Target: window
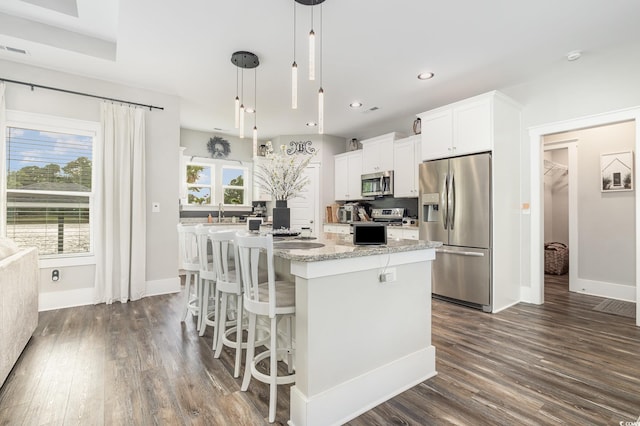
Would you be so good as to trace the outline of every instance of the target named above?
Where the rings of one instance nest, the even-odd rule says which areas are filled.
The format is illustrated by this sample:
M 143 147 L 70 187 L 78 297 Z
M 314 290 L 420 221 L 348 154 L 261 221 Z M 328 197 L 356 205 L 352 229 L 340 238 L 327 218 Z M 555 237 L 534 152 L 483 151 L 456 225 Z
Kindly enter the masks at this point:
M 94 189 L 93 179 L 94 143 L 97 134 L 98 124 L 38 115 L 8 111 L 4 155 L 5 168 L 4 181 L 6 190 L 5 233 L 21 247 L 36 246 L 41 257 L 72 256 L 92 254 L 92 234 L 91 223 Z
M 213 167 L 205 165 L 197 164 L 187 164 L 186 177 L 187 175 L 187 204 L 192 205 L 211 205 L 215 201 L 212 199 L 213 191 Z
M 218 207 L 221 202 L 226 206 L 251 207 L 250 190 L 250 168 L 234 161 L 200 159 L 199 161 L 188 161 L 185 156 L 183 180 L 186 178 L 185 192 L 182 201 L 185 208 L 196 210 L 200 208 L 209 210 L 213 207 Z
M 224 196 L 224 205 L 245 205 L 245 197 L 246 192 L 245 180 L 246 182 L 245 175 L 246 169 L 244 168 L 224 166 L 222 168 L 222 184 Z

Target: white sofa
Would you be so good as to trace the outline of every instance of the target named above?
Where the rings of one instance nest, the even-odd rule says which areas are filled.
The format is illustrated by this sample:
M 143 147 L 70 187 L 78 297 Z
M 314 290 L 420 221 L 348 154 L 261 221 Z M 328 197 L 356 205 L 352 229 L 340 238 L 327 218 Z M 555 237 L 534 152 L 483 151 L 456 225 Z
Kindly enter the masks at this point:
M 38 321 L 38 283 L 39 277 L 37 248 L 18 249 L 5 239 L 1 239 L 0 244 L 0 386 L 3 384 L 36 328 Z

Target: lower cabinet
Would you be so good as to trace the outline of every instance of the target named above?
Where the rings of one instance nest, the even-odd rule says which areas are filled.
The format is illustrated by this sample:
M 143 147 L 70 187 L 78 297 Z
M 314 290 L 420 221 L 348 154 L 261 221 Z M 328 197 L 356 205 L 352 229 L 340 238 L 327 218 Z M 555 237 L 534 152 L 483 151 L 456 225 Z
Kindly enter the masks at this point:
M 399 226 L 397 227 L 387 227 L 387 239 L 398 239 L 419 240 L 419 230 L 416 228 L 404 228 Z
M 351 232 L 351 226 L 348 224 L 324 224 L 323 227 L 323 232 L 342 234 L 350 234 Z

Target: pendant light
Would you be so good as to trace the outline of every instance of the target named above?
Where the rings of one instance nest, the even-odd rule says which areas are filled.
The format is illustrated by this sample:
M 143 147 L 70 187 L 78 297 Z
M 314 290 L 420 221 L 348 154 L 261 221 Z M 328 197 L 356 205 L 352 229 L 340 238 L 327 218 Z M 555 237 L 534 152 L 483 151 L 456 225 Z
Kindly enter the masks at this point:
M 324 91 L 322 85 L 322 4 L 325 0 L 294 0 L 294 59 L 292 67 L 292 108 L 297 108 L 297 64 L 295 60 L 295 42 L 296 22 L 295 3 L 311 6 L 311 28 L 309 34 L 308 46 L 309 52 L 309 80 L 315 80 L 316 72 L 316 50 L 315 42 L 316 34 L 314 30 L 314 20 L 313 9 L 315 5 L 320 5 L 319 65 L 319 74 L 320 86 L 318 92 L 318 134 L 324 134 Z
M 292 109 L 297 109 L 297 102 L 298 80 L 298 67 L 296 61 L 296 23 L 296 3 L 294 0 L 293 7 L 293 60 L 291 74 L 291 89 L 292 93 L 291 104 Z
M 253 112 L 254 116 L 253 139 L 253 143 L 252 150 L 253 156 L 257 156 L 257 144 L 258 140 L 257 121 L 257 67 L 254 71 L 254 103 Z
M 235 128 L 238 129 L 239 127 L 240 107 L 240 102 L 238 94 L 238 80 L 239 68 L 237 68 L 236 71 L 236 93 L 234 109 L 235 113 Z
M 322 85 L 322 34 L 322 5 L 320 5 L 320 87 L 318 93 L 318 133 L 323 135 L 324 131 L 324 91 Z
M 237 51 L 232 54 L 231 61 L 241 72 L 241 84 L 240 97 L 236 96 L 237 102 L 239 104 L 238 117 L 239 137 L 244 139 L 244 125 L 245 117 L 244 94 L 244 87 L 243 83 L 244 77 L 244 69 L 255 69 L 259 64 L 259 59 L 255 54 L 245 51 Z

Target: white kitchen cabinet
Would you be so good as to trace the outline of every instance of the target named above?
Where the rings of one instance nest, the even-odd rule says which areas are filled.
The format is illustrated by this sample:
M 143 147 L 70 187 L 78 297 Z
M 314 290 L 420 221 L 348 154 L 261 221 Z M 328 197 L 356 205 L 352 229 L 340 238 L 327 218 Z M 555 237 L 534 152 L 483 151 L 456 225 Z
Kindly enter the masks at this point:
M 366 174 L 393 170 L 394 164 L 394 140 L 404 136 L 395 132 L 390 133 L 361 141 L 363 154 L 362 165 L 362 174 Z
M 421 161 L 421 135 L 417 135 L 406 138 L 397 140 L 394 144 L 394 197 L 398 198 L 405 197 L 417 198 L 419 194 L 419 179 L 418 166 Z
M 351 232 L 351 226 L 348 224 L 324 224 L 323 227 L 323 232 L 342 234 L 350 234 Z
M 361 193 L 362 158 L 363 156 L 362 150 L 357 150 L 334 156 L 334 169 L 335 173 L 334 186 L 334 196 L 335 200 L 358 200 L 362 198 Z
M 497 120 L 501 120 L 500 113 L 502 109 L 499 104 L 512 102 L 498 92 L 494 91 L 438 108 L 418 115 L 421 119 L 422 136 L 421 159 L 428 160 L 488 151 L 493 150 L 494 127 Z
M 387 240 L 394 239 L 398 239 L 419 240 L 419 231 L 417 227 L 413 227 L 387 226 Z

